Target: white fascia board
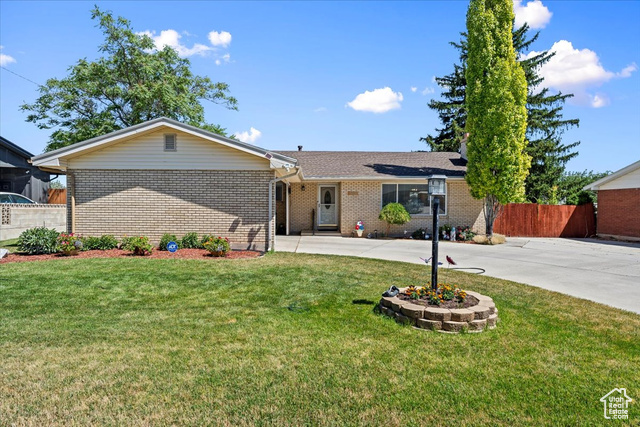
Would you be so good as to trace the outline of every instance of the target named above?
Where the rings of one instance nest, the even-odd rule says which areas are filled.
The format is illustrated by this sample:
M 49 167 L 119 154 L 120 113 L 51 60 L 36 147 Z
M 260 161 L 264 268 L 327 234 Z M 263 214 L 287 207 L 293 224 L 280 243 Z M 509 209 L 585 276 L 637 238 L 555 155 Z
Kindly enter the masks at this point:
M 587 190 L 598 191 L 600 186 L 618 178 L 628 173 L 640 168 L 640 160 L 633 163 L 607 176 L 584 187 L 583 190 Z

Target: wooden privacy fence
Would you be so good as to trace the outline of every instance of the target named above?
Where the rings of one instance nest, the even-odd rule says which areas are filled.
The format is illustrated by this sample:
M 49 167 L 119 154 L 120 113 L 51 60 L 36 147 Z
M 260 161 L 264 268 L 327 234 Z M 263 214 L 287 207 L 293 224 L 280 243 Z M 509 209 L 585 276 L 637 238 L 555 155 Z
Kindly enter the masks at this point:
M 595 217 L 595 212 L 593 204 L 587 204 L 578 206 L 568 205 L 511 204 L 503 206 L 503 211 L 494 224 L 494 232 L 508 236 L 537 237 L 588 237 L 596 234 Z
M 66 204 L 66 194 L 67 190 L 65 189 L 50 189 L 52 188 L 48 189 L 48 204 Z

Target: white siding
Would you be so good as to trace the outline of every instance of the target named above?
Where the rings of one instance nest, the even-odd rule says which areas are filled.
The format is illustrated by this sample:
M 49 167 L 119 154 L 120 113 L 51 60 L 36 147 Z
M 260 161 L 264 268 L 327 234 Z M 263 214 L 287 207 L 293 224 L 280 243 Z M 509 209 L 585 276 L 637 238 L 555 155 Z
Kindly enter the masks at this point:
M 100 149 L 68 160 L 68 169 L 142 169 L 165 170 L 270 170 L 269 160 L 215 143 L 186 133 L 178 132 L 171 128 L 165 131 L 159 131 L 147 134 Z M 176 151 L 164 151 L 164 133 L 176 134 L 177 147 Z
M 625 189 L 640 188 L 640 168 L 638 168 L 613 180 L 601 185 L 598 189 L 602 190 Z

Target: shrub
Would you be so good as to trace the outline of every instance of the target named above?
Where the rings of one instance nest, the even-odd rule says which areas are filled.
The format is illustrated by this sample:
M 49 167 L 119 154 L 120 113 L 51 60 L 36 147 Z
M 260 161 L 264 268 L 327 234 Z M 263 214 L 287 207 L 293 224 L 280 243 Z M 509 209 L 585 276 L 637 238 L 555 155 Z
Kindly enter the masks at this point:
M 204 234 L 206 235 L 203 235 L 200 241 L 200 247 L 204 249 L 204 244 L 209 240 L 216 237 L 216 236 L 208 234 Z
M 456 239 L 462 241 L 469 241 L 473 239 L 473 238 L 476 234 L 471 230 L 469 226 L 463 226 L 465 227 L 460 227 L 456 229 Z
M 18 239 L 18 250 L 32 255 L 39 254 L 49 254 L 57 252 L 57 248 L 58 244 L 57 240 L 60 233 L 54 229 L 48 229 L 44 227 L 35 227 L 37 228 L 28 229 L 21 233 Z
M 426 229 L 422 228 L 419 228 L 419 229 L 413 232 L 411 237 L 413 238 L 411 239 L 425 240 L 428 233 Z
M 100 237 L 83 237 L 84 250 L 107 250 L 114 249 L 118 247 L 118 240 L 112 235 L 104 235 Z
M 170 234 L 166 233 L 161 237 L 158 249 L 162 251 L 167 251 L 167 244 L 172 241 L 178 244 L 178 248 L 180 248 L 180 243 L 175 234 Z
M 180 248 L 189 249 L 198 249 L 203 247 L 198 239 L 198 235 L 194 232 L 192 232 L 184 235 L 180 243 Z
M 134 255 L 147 255 L 152 253 L 153 247 L 149 241 L 148 237 L 144 236 L 135 236 L 133 237 L 127 237 L 123 238 L 121 248 L 124 250 L 132 251 Z
M 60 233 L 57 239 L 58 247 L 58 251 L 65 253 L 82 250 L 83 246 L 83 242 L 81 237 L 76 236 L 72 233 L 69 234 L 65 233 Z
M 410 221 L 411 217 L 403 205 L 398 203 L 389 203 L 383 207 L 379 215 L 379 219 L 383 221 L 387 222 L 387 236 L 390 232 L 390 224 L 401 225 L 406 223 Z
M 223 256 L 230 250 L 229 239 L 225 237 L 212 237 L 203 244 L 204 248 L 208 251 L 213 254 L 219 253 Z

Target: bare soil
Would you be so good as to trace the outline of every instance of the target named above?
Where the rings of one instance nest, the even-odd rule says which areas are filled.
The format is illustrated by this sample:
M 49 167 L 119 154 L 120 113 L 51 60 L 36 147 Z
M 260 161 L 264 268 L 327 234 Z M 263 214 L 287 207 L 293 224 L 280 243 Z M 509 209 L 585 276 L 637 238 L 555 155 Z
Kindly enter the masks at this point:
M 55 254 L 31 255 L 16 253 L 10 253 L 4 258 L 0 260 L 0 264 L 5 263 L 18 262 L 41 261 L 56 259 L 93 258 L 119 258 L 136 257 L 131 252 L 117 249 L 111 250 L 93 250 L 80 252 L 74 256 L 66 256 L 57 253 Z M 254 251 L 231 251 L 227 253 L 226 257 L 212 257 L 208 251 L 201 249 L 181 249 L 174 253 L 166 251 L 160 251 L 156 249 L 152 253 L 140 258 L 165 259 L 239 259 L 256 258 L 262 255 L 264 252 Z

